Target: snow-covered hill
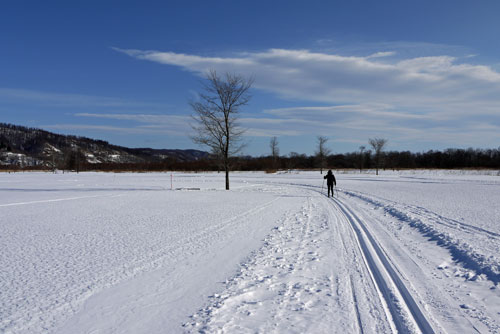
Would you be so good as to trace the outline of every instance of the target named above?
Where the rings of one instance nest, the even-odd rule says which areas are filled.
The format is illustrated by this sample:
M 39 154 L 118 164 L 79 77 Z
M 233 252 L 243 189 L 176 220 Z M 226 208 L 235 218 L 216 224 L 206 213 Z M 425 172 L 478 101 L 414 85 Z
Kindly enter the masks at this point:
M 46 166 L 64 168 L 69 165 L 83 162 L 92 164 L 101 163 L 132 163 L 159 162 L 169 159 L 175 159 L 179 161 L 192 161 L 208 156 L 206 152 L 195 150 L 159 149 L 141 148 L 128 148 L 109 144 L 105 141 L 91 139 L 83 137 L 61 135 L 38 129 L 0 123 L 0 164 L 4 165 L 27 166 L 37 166 L 42 165 Z

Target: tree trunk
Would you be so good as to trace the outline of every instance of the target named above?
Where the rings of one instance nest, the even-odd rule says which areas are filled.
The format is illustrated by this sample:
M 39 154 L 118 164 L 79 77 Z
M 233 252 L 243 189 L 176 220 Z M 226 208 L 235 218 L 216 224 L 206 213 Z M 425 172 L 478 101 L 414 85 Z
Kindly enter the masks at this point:
M 225 122 L 226 134 L 225 153 L 224 151 L 225 157 L 225 169 L 226 173 L 225 176 L 226 186 L 226 190 L 229 190 L 229 151 L 230 145 L 229 147 L 230 142 L 230 138 L 229 117 L 229 111 L 225 112 Z
M 227 155 L 224 160 L 225 178 L 225 189 L 228 190 L 230 189 L 229 182 L 229 163 Z
M 226 190 L 230 190 L 229 181 L 229 153 L 226 149 L 226 152 L 223 154 L 225 155 L 224 160 L 225 178 L 225 182 Z M 227 145 L 226 147 L 228 147 Z
M 378 175 L 379 167 L 379 158 L 377 155 L 376 162 L 376 175 Z

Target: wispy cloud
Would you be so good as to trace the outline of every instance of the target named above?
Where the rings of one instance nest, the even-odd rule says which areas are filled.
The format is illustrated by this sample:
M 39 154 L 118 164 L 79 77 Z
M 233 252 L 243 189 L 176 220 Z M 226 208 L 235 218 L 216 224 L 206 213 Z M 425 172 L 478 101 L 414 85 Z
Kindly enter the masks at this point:
M 458 63 L 456 57 L 446 56 L 418 57 L 390 62 L 380 62 L 378 58 L 392 54 L 388 52 L 376 53 L 369 57 L 345 56 L 313 52 L 306 50 L 293 50 L 273 49 L 263 52 L 247 53 L 231 58 L 197 56 L 167 52 L 115 49 L 133 57 L 165 64 L 178 66 L 201 75 L 211 68 L 221 71 L 236 71 L 243 74 L 255 76 L 255 87 L 264 90 L 274 92 L 286 98 L 328 103 L 347 103 L 352 104 L 375 103 L 385 103 L 401 107 L 416 107 L 431 108 L 438 112 L 446 108 L 448 103 L 453 102 L 488 101 L 496 106 L 500 101 L 500 74 L 488 66 L 462 63 Z
M 281 108 L 264 110 L 265 113 L 283 117 L 283 116 L 299 118 L 317 119 L 332 118 L 337 116 L 337 118 L 342 115 L 351 115 L 356 114 L 363 117 L 388 117 L 394 119 L 422 119 L 436 120 L 440 117 L 432 114 L 404 112 L 393 112 L 394 107 L 386 104 L 375 103 L 371 104 L 367 104 L 327 106 Z
M 368 59 L 373 58 L 379 58 L 392 56 L 396 54 L 396 52 L 392 51 L 387 51 L 385 52 L 377 52 L 366 57 L 364 57 Z
M 286 100 L 302 103 L 303 107 L 270 109 L 264 111 L 269 117 L 243 119 L 256 134 L 272 134 L 273 130 L 286 128 L 288 135 L 313 134 L 327 132 L 344 135 L 371 136 L 379 134 L 403 141 L 424 141 L 430 138 L 457 145 L 465 144 L 466 140 L 482 134 L 482 143 L 499 141 L 500 134 L 493 131 L 481 134 L 477 129 L 470 126 L 471 118 L 481 118 L 483 128 L 492 119 L 500 124 L 500 73 L 490 66 L 467 63 L 465 56 L 435 55 L 403 58 L 400 49 L 376 51 L 364 56 L 350 56 L 305 50 L 270 49 L 266 51 L 239 53 L 232 57 L 207 57 L 169 52 L 115 49 L 132 57 L 168 65 L 177 66 L 202 76 L 211 68 L 221 72 L 235 72 L 255 77 L 254 88 L 273 93 Z M 429 45 L 430 49 L 436 49 L 436 45 Z
M 334 39 L 325 39 L 321 40 L 317 40 L 314 46 L 317 51 L 325 53 L 330 53 L 342 55 L 354 55 L 362 57 L 368 55 L 388 52 L 395 53 L 391 56 L 402 58 L 408 58 L 423 57 L 437 55 L 449 54 L 461 56 L 473 53 L 470 49 L 461 45 L 455 45 L 438 43 L 407 41 L 381 41 L 368 42 L 366 41 L 358 42 L 351 40 L 347 43 Z
M 150 130 L 145 128 L 129 127 L 110 126 L 104 125 L 95 125 L 77 124 L 73 124 L 69 123 L 67 124 L 50 124 L 42 125 L 43 129 L 58 130 L 85 130 L 101 132 L 111 132 L 125 134 L 150 134 L 151 132 Z
M 187 133 L 181 129 L 180 129 L 159 125 L 155 125 L 151 124 L 139 126 L 121 126 L 99 125 L 65 123 L 63 124 L 51 124 L 41 125 L 42 128 L 51 130 L 55 130 L 76 131 L 74 130 L 94 131 L 98 133 L 115 133 L 127 135 L 149 135 L 147 136 L 156 135 L 183 136 Z
M 103 118 L 119 120 L 129 120 L 143 123 L 166 124 L 172 124 L 176 126 L 189 124 L 190 117 L 186 116 L 175 115 L 137 114 L 129 114 L 107 113 L 77 113 L 73 116 L 80 117 Z
M 162 115 L 140 114 L 125 114 L 103 113 L 77 113 L 73 115 L 77 117 L 96 118 L 124 121 L 130 121 L 141 124 L 130 127 L 119 127 L 109 129 L 112 131 L 130 131 L 130 133 L 160 133 L 172 135 L 177 135 L 184 136 L 192 130 L 190 124 L 191 118 L 187 116 L 173 115 Z
M 136 101 L 119 98 L 78 94 L 60 93 L 21 89 L 5 88 L 0 88 L 0 97 L 4 102 L 8 101 L 36 103 L 39 105 L 58 107 L 79 107 L 77 108 L 88 107 L 115 108 L 167 108 L 166 104 L 146 102 L 142 101 Z

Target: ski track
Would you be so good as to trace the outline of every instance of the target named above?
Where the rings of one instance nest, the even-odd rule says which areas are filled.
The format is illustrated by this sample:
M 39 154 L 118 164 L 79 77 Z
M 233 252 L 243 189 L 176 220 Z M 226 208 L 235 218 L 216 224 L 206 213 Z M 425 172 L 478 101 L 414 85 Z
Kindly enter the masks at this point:
M 123 196 L 121 195 L 94 195 L 90 196 L 84 196 L 65 198 L 54 199 L 46 200 L 32 201 L 24 202 L 20 202 L 4 204 L 0 204 L 0 207 L 5 207 L 23 205 L 33 204 L 48 203 L 55 202 L 68 201 L 86 199 L 102 197 L 112 197 Z
M 380 246 L 369 232 L 365 225 L 348 206 L 337 199 L 333 199 L 355 232 L 364 256 L 366 263 L 369 268 L 381 294 L 382 295 L 397 329 L 398 333 L 412 333 L 416 332 L 427 333 L 434 333 L 432 327 L 404 284 Z
M 301 212 L 292 217 L 288 217 L 266 238 L 264 246 L 241 265 L 240 273 L 228 280 L 223 291 L 214 295 L 210 304 L 192 316 L 191 321 L 185 324 L 186 332 L 214 333 L 250 332 L 269 333 L 301 333 L 308 332 L 323 333 L 335 331 L 340 333 L 347 332 L 365 333 L 373 331 L 377 332 L 420 333 L 434 333 L 433 328 L 375 240 L 359 218 L 344 204 L 337 200 L 325 200 L 324 196 L 316 194 L 310 196 Z M 341 266 L 336 266 L 338 257 L 342 259 Z
M 491 254 L 500 254 L 500 234 L 483 228 L 448 218 L 422 207 L 395 202 L 373 195 L 345 189 L 337 188 L 337 190 L 350 197 L 370 204 L 377 208 L 381 208 L 389 215 L 401 222 L 406 223 L 417 230 L 432 241 L 436 241 L 438 245 L 449 250 L 455 261 L 462 264 L 466 269 L 470 269 L 475 272 L 469 279 L 474 280 L 483 275 L 497 286 L 500 282 L 500 257 Z M 319 187 L 313 185 L 294 182 L 289 184 L 308 189 L 314 189 Z M 474 246 L 470 245 L 466 240 L 470 239 L 474 240 Z M 460 233 L 466 234 L 468 238 L 461 238 Z M 471 276 L 470 272 L 463 275 Z M 279 181 L 274 184 L 283 184 Z
M 345 254 L 351 253 L 352 257 L 343 263 L 351 263 L 356 270 L 344 274 L 344 280 L 333 276 L 330 280 L 328 297 L 333 297 L 338 303 L 328 312 L 350 311 L 350 315 L 334 321 L 337 332 L 363 333 L 367 332 L 422 333 L 446 333 L 436 319 L 427 314 L 429 306 L 419 298 L 410 282 L 392 260 L 364 222 L 344 201 L 340 201 L 338 197 L 327 207 L 321 207 L 328 213 L 323 218 L 329 223 L 322 227 L 331 230 L 333 222 L 338 226 L 344 226 L 344 230 L 339 235 L 333 236 L 332 240 L 341 240 Z M 331 317 L 329 312 L 317 318 L 324 327 L 309 328 L 304 325 L 305 309 L 302 305 L 309 305 L 311 301 L 302 302 L 301 307 L 292 308 L 293 302 L 307 284 L 282 284 L 282 288 L 276 296 L 266 297 L 274 300 L 274 308 L 265 307 L 253 290 L 274 291 L 271 283 L 266 284 L 258 277 L 254 278 L 250 272 L 259 271 L 256 264 L 259 260 L 253 259 L 243 265 L 243 272 L 227 281 L 224 293 L 214 295 L 215 301 L 191 317 L 192 321 L 185 324 L 186 332 L 219 333 L 244 332 L 273 333 L 332 332 L 332 327 L 326 325 Z M 432 216 L 438 224 L 454 227 L 472 233 L 478 233 L 488 238 L 496 239 L 498 234 L 472 225 L 448 219 L 423 208 L 407 206 L 408 213 L 388 211 L 401 221 L 404 214 L 424 214 L 428 217 Z M 299 242 L 301 246 L 289 252 L 297 255 L 289 262 L 302 263 L 307 244 L 304 240 L 313 238 L 304 231 L 309 230 L 312 223 L 317 231 L 318 223 L 317 218 L 311 223 L 312 210 L 302 210 L 302 217 L 293 219 L 305 229 L 289 233 L 296 235 L 283 241 L 288 242 Z M 498 329 L 494 322 L 475 308 L 469 309 L 468 305 L 461 305 L 467 315 L 485 325 L 484 330 L 493 333 Z M 266 257 L 277 250 L 270 249 L 269 241 L 274 239 L 272 235 L 266 241 L 266 246 L 252 257 Z M 268 314 L 259 316 L 270 320 L 257 319 L 245 326 L 246 320 L 257 313 L 255 305 L 265 310 Z M 293 184 L 288 186 L 320 193 L 317 187 L 304 184 Z M 291 263 L 288 274 L 293 277 L 305 269 L 300 266 L 298 272 Z M 373 198 L 364 195 L 363 200 L 383 206 Z M 469 328 L 477 332 L 483 332 L 470 321 Z M 348 191 L 340 191 L 349 197 L 361 197 Z M 284 225 L 277 230 L 287 229 L 290 219 L 286 219 Z M 233 317 L 241 308 L 245 310 L 241 317 Z M 300 315 L 289 316 L 291 311 L 300 312 Z M 248 287 L 249 281 L 257 281 L 254 286 Z M 263 277 L 273 282 L 273 275 Z M 275 268 L 280 267 L 272 263 L 266 265 Z M 287 185 L 275 183 L 286 189 Z M 257 323 L 274 324 L 258 326 Z M 417 268 L 421 267 L 410 258 Z M 337 274 L 343 271 L 336 267 Z M 345 301 L 345 296 L 350 296 L 349 300 Z M 318 210 L 317 203 L 312 205 Z M 309 198 L 318 199 L 317 195 Z M 324 257 L 317 261 L 325 261 Z M 359 296 L 360 290 L 365 292 Z M 247 300 L 252 295 L 253 300 Z
M 405 222 L 417 229 L 424 235 L 437 242 L 440 246 L 448 248 L 455 259 L 466 267 L 473 270 L 479 275 L 483 274 L 491 281 L 496 284 L 500 283 L 500 258 L 490 254 L 499 254 L 500 250 L 500 234 L 488 230 L 455 220 L 447 218 L 421 207 L 402 204 L 353 191 L 344 191 L 345 194 L 371 204 L 378 208 L 382 208 L 388 214 L 400 221 Z M 471 246 L 466 242 L 455 236 L 457 232 L 465 233 L 481 241 L 474 244 L 481 245 L 480 249 Z
M 405 264 L 405 270 L 411 263 L 410 276 L 406 281 L 410 284 L 409 288 L 416 294 L 425 297 L 424 308 L 434 315 L 434 322 L 437 326 L 437 330 L 444 331 L 436 322 L 437 317 L 445 324 L 450 333 L 500 333 L 500 325 L 498 321 L 498 307 L 492 308 L 499 300 L 496 292 L 496 283 L 488 284 L 487 276 L 475 267 L 474 272 L 467 268 L 473 267 L 458 256 L 456 246 L 447 246 L 428 233 L 423 233 L 421 229 L 404 218 L 409 214 L 399 212 L 395 215 L 390 215 L 395 211 L 390 205 L 397 205 L 385 202 L 384 207 L 378 199 L 375 209 L 384 208 L 378 215 L 394 217 L 396 221 L 372 217 L 378 210 L 373 211 L 373 207 L 367 209 L 360 206 L 356 206 L 358 212 L 371 218 L 374 222 L 370 225 L 390 240 L 387 244 L 391 249 L 391 254 L 399 258 L 399 263 Z M 416 239 L 417 235 L 408 233 L 401 224 L 403 222 L 414 228 L 415 233 L 421 233 L 422 240 Z M 374 199 L 364 195 L 359 204 L 373 205 Z M 485 293 L 485 290 L 490 290 L 493 294 L 481 301 L 478 297 Z M 474 236 L 491 238 L 489 231 L 482 235 L 480 229 Z M 439 289 L 439 285 L 432 285 L 433 280 L 438 283 L 444 279 L 447 284 Z M 343 191 L 348 199 L 360 199 L 356 196 L 352 196 L 349 191 Z M 425 220 L 426 215 L 420 215 L 419 219 Z M 429 215 L 434 214 L 428 210 L 424 211 Z M 418 286 L 418 294 L 415 289 L 412 285 Z M 438 258 L 447 259 L 439 262 Z
M 500 234 L 486 229 L 445 217 L 420 206 L 405 205 L 376 196 L 364 194 L 358 191 L 350 191 L 344 190 L 344 194 L 361 199 L 366 202 L 379 206 L 396 206 L 398 205 L 404 207 L 404 211 L 415 215 L 426 216 L 433 219 L 436 224 L 440 224 L 452 228 L 469 233 L 478 233 L 490 238 L 497 240 L 500 240 Z

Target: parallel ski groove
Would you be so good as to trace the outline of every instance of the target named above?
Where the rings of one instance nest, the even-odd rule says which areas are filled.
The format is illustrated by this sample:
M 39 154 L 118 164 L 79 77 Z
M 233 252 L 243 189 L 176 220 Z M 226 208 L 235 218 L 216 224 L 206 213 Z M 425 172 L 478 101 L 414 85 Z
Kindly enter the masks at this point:
M 355 291 L 353 287 L 353 281 L 352 276 L 349 277 L 350 281 L 349 282 L 353 300 L 354 304 L 355 312 L 356 310 L 356 315 L 357 323 L 359 331 L 360 334 L 364 334 L 363 324 L 362 323 L 356 295 Z
M 398 332 L 403 333 L 409 332 L 403 319 L 397 310 L 399 308 L 393 299 L 392 294 L 389 288 L 389 282 L 385 281 L 371 253 L 368 249 L 368 244 L 375 250 L 375 254 L 397 289 L 401 295 L 413 319 L 422 333 L 435 333 L 435 332 L 406 287 L 390 263 L 388 259 L 360 219 L 344 204 L 335 198 L 334 201 L 356 233 L 361 244 L 362 251 L 367 259 L 368 265 L 371 269 L 375 279 L 388 305 Z
M 361 220 L 343 203 L 338 198 L 338 191 L 337 196 L 332 198 L 334 207 L 338 207 L 340 212 L 352 228 L 359 239 L 361 251 L 364 255 L 367 262 L 366 264 L 373 274 L 377 284 L 390 311 L 395 326 L 399 333 L 410 333 L 412 332 L 408 327 L 398 310 L 399 308 L 389 287 L 390 284 L 396 287 L 402 299 L 401 302 L 405 303 L 410 315 L 422 334 L 430 334 L 435 332 L 431 325 L 393 267 L 380 247 Z M 319 190 L 315 186 L 300 184 L 289 184 L 293 186 L 310 189 L 314 191 L 326 196 L 323 192 Z M 385 271 L 389 277 L 389 283 L 383 278 L 382 271 Z M 376 258 L 373 258 L 372 254 L 367 247 L 373 248 Z M 382 263 L 382 268 L 377 267 L 376 261 Z

